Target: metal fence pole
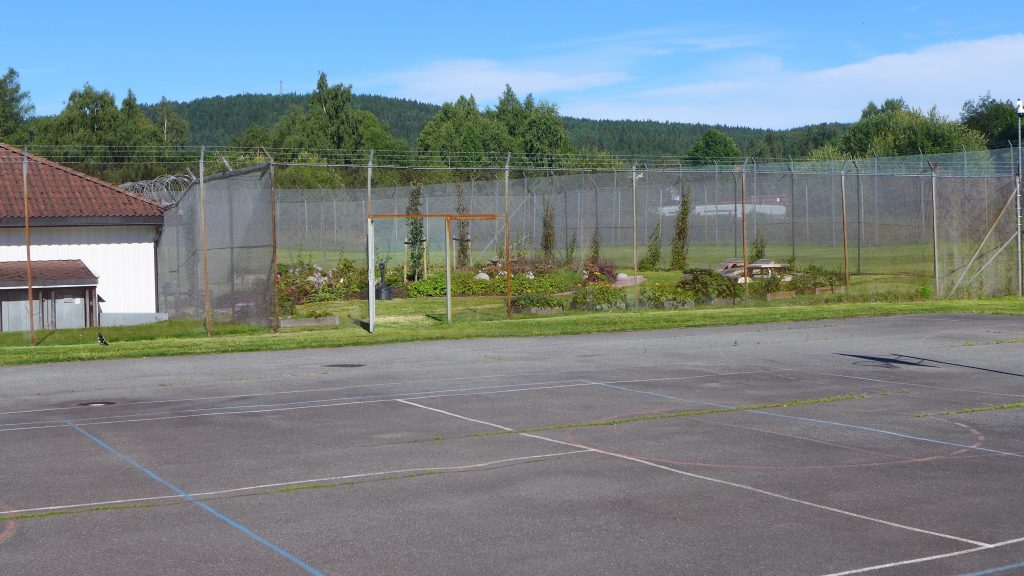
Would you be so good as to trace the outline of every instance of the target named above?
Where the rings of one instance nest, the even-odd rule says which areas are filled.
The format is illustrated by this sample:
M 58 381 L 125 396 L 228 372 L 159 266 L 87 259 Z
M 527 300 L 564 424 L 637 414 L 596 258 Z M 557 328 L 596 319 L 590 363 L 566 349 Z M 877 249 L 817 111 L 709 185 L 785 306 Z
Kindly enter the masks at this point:
M 512 319 L 511 290 L 510 251 L 510 231 L 509 227 L 510 223 L 509 210 L 509 169 L 511 153 L 509 152 L 507 156 L 504 171 L 504 208 L 505 242 L 504 250 L 505 258 L 506 298 L 507 317 Z
M 743 171 L 741 175 L 741 186 L 740 190 L 741 198 L 741 223 L 742 245 L 742 257 L 744 288 L 744 299 L 747 299 L 749 292 L 749 285 L 750 279 L 748 271 L 747 249 L 746 228 L 746 160 L 743 166 Z
M 203 267 L 204 293 L 204 304 L 205 326 L 208 337 L 212 337 L 212 309 L 210 295 L 208 272 L 208 259 L 206 225 L 205 198 L 205 146 L 202 146 L 200 153 L 199 179 L 200 181 L 200 210 L 201 232 L 201 243 Z
M 271 186 L 270 195 L 271 229 L 270 233 L 271 241 L 271 275 L 272 285 L 271 294 L 273 305 L 272 329 L 276 332 L 280 332 L 280 309 L 279 286 L 277 281 L 278 267 L 277 214 L 277 193 L 276 172 L 273 158 L 266 149 L 261 147 L 261 151 L 266 155 L 270 162 L 270 170 Z
M 795 197 L 795 170 L 792 158 L 790 158 L 789 166 L 790 176 L 790 189 L 791 203 L 790 210 L 791 232 L 791 259 L 793 264 L 795 265 L 796 257 L 796 246 L 795 223 L 796 216 L 795 211 L 796 204 Z
M 450 324 L 452 320 L 451 282 L 451 246 L 452 242 L 451 237 L 451 218 L 445 216 L 444 221 L 444 227 L 445 260 L 446 296 L 446 315 L 447 323 Z
M 935 290 L 936 296 L 941 296 L 941 283 L 939 267 L 938 244 L 937 211 L 937 204 L 936 200 L 937 194 L 937 175 L 938 165 L 932 165 L 931 184 L 932 212 L 933 248 L 933 263 L 935 279 Z
M 862 274 L 862 247 L 863 225 L 863 217 L 864 213 L 863 206 L 863 198 L 861 172 L 860 168 L 856 161 L 852 159 L 857 175 L 857 188 L 858 210 L 857 248 L 857 274 Z
M 1022 297 L 1022 287 L 1024 287 L 1024 270 L 1022 270 L 1022 242 L 1021 237 L 1022 233 L 1021 222 L 1021 180 L 1022 176 L 1021 172 L 1024 165 L 1024 155 L 1022 155 L 1021 138 L 1021 124 L 1024 117 L 1024 107 L 1021 106 L 1021 102 L 1018 98 L 1017 110 L 1018 114 L 1018 161 L 1016 183 L 1016 191 L 1015 195 L 1017 220 L 1016 221 L 1016 230 L 1017 268 L 1018 272 L 1017 293 L 1018 297 Z
M 847 220 L 847 213 L 845 187 L 845 170 L 840 172 L 841 184 L 841 199 L 842 221 L 843 246 L 844 268 L 845 288 L 848 295 L 850 291 L 849 276 L 848 241 Z
M 635 161 L 632 168 L 631 182 L 632 194 L 632 249 L 633 279 L 633 298 L 634 310 L 638 309 L 639 302 L 638 295 L 638 284 L 637 280 L 638 272 L 637 221 L 637 166 Z
M 715 170 L 715 206 L 713 222 L 714 224 L 714 232 L 715 246 L 717 250 L 719 244 L 718 223 L 718 205 L 720 204 L 719 175 L 719 166 L 717 160 L 714 160 Z

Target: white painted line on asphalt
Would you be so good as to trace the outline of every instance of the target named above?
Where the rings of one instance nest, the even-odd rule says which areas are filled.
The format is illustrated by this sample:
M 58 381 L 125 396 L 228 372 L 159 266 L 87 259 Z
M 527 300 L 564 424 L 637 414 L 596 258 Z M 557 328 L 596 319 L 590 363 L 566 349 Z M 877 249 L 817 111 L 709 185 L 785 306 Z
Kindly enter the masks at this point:
M 447 466 L 441 466 L 401 469 L 308 479 L 248 486 L 212 491 L 188 493 L 191 497 L 199 499 L 214 496 L 219 496 L 300 485 L 368 478 L 385 475 L 439 472 L 451 472 L 496 466 L 513 462 L 544 459 L 593 452 L 588 449 L 579 449 L 569 451 L 500 459 L 481 463 Z M 185 496 L 175 495 L 135 498 L 86 503 L 30 508 L 0 512 L 0 521 L 7 515 L 25 514 L 106 506 L 126 505 L 167 500 L 182 500 Z
M 397 402 L 428 410 L 479 424 L 496 428 L 510 432 L 514 432 L 514 429 L 497 424 L 462 416 L 451 412 L 427 406 L 402 399 L 398 399 Z
M 832 373 L 822 372 L 800 369 L 791 368 L 789 369 L 776 369 L 780 371 L 798 372 L 815 375 L 866 381 L 888 384 L 932 389 L 932 390 L 997 396 L 1001 396 L 1017 398 L 1024 398 L 1024 394 L 1019 394 L 992 392 L 987 391 L 944 387 L 931 385 L 900 381 Z
M 472 380 L 480 380 L 513 377 L 518 378 L 596 372 L 607 372 L 603 367 L 598 369 L 578 369 L 512 374 L 501 374 L 477 376 L 414 380 L 350 386 L 257 393 L 199 397 L 119 403 L 120 407 L 159 404 L 164 404 L 236 399 L 243 398 L 256 398 L 269 396 L 326 392 L 334 392 L 364 388 L 444 382 L 454 382 Z M 706 374 L 654 379 L 648 381 L 665 380 L 681 380 L 730 376 L 763 373 L 763 371 L 747 371 L 716 374 Z M 83 410 L 79 405 L 53 408 L 0 412 L 0 416 L 49 412 L 59 412 L 71 410 Z M 401 394 L 417 394 L 416 391 Z M 514 386 L 519 384 L 508 384 L 502 386 Z M 677 365 L 666 365 L 666 369 Z M 635 382 L 633 379 L 625 382 Z M 0 424 L 0 427 L 8 425 Z
M 1010 540 L 976 547 L 944 554 L 912 559 L 867 567 L 840 572 L 832 573 L 823 576 L 844 576 L 868 572 L 901 566 L 921 563 L 992 549 L 1009 545 L 1024 542 L 1024 538 L 1017 538 L 1019 539 Z
M 214 411 L 184 414 L 180 412 L 199 412 L 199 410 L 186 410 L 167 416 L 150 416 L 135 418 L 130 415 L 119 417 L 113 416 L 105 418 L 75 420 L 81 426 L 90 426 L 154 421 L 197 417 L 253 414 L 366 404 L 392 402 L 398 399 L 393 397 L 405 394 L 396 394 L 386 398 L 337 402 L 330 400 L 305 402 L 303 406 L 296 406 L 292 403 L 265 408 L 248 410 L 241 410 L 229 407 Z M 409 395 L 413 399 L 499 394 L 589 386 L 595 385 L 585 381 L 577 381 L 576 383 L 545 386 L 530 385 L 525 387 L 502 390 L 478 389 L 468 389 L 464 392 L 456 391 L 432 393 L 426 392 Z M 0 428 L 0 433 L 18 431 L 52 428 L 65 428 L 68 424 L 52 422 L 44 423 L 26 423 L 22 426 L 11 428 Z M 15 423 L 9 426 L 20 426 Z
M 581 449 L 588 449 L 598 453 L 642 464 L 684 476 L 754 492 L 766 496 L 881 524 L 901 529 L 980 546 L 989 546 L 985 543 L 952 535 L 931 531 L 860 514 L 853 512 L 791 497 L 746 485 L 692 473 L 642 459 L 580 444 L 572 443 L 523 432 L 516 433 L 528 437 Z M 512 432 L 513 429 L 497 424 L 475 419 L 423 405 L 407 400 L 398 400 L 404 403 L 447 415 Z

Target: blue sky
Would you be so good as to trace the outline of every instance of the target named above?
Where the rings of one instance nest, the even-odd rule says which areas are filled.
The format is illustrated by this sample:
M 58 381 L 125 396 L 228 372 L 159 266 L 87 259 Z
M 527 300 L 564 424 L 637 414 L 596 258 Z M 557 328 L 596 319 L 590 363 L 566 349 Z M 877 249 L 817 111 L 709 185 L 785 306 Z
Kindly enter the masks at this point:
M 0 67 L 16 69 L 39 114 L 59 113 L 71 91 L 89 83 L 122 99 L 130 87 L 142 103 L 254 92 L 309 92 L 323 70 L 331 83 L 351 84 L 354 91 L 440 103 L 472 93 L 483 107 L 494 103 L 507 83 L 522 97 L 529 93 L 557 105 L 562 114 L 579 117 L 716 123 L 780 129 L 827 121 L 855 121 L 867 102 L 902 96 L 912 106 L 957 119 L 964 101 L 990 92 L 997 100 L 1024 97 L 1024 33 L 1010 3 L 912 0 L 837 2 L 608 2 L 306 2 L 97 2 L 12 2 L 6 8 L 0 43 Z

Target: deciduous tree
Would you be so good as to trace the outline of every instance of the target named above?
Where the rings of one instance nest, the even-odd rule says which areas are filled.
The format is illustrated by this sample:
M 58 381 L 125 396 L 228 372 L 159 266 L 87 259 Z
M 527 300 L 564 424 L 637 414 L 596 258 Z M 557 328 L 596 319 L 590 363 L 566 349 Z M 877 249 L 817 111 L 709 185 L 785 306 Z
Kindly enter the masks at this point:
M 8 68 L 7 72 L 0 78 L 0 139 L 8 139 L 20 129 L 34 109 L 30 99 L 30 95 L 27 91 L 23 91 L 19 82 L 19 73 L 12 68 Z

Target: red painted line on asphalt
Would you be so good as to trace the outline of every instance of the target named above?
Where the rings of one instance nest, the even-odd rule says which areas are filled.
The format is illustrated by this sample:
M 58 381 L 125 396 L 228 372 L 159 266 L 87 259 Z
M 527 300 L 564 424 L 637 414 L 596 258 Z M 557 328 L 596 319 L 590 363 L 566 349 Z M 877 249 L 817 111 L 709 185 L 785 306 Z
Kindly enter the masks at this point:
M 2 531 L 0 531 L 0 545 L 12 537 L 15 532 L 17 523 L 14 519 L 4 519 L 4 527 Z M 11 512 L 16 510 L 4 501 L 0 500 L 0 508 L 5 512 Z

